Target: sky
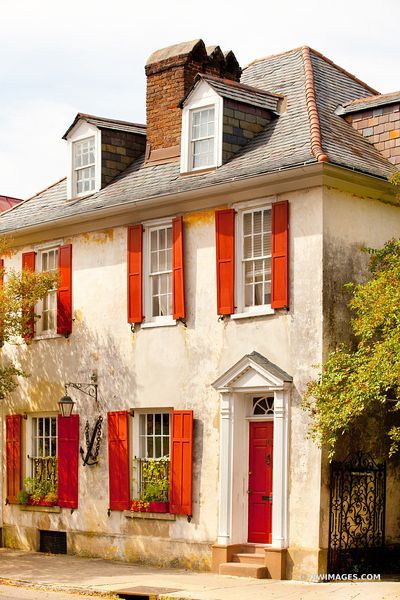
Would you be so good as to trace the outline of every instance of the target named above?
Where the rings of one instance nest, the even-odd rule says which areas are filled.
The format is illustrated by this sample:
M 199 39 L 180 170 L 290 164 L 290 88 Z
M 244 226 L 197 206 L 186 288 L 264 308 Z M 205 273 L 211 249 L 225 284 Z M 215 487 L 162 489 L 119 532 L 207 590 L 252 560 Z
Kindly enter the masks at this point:
M 313 47 L 382 93 L 400 90 L 400 0 L 338 0 L 329 3 L 318 0 L 200 0 L 188 0 L 0 0 L 0 195 L 27 198 L 65 176 L 67 159 L 66 144 L 61 138 L 78 112 L 145 123 L 145 61 L 154 50 L 180 42 L 201 38 L 209 45 L 219 44 L 223 51 L 233 50 L 242 67 L 253 60 L 304 45 Z

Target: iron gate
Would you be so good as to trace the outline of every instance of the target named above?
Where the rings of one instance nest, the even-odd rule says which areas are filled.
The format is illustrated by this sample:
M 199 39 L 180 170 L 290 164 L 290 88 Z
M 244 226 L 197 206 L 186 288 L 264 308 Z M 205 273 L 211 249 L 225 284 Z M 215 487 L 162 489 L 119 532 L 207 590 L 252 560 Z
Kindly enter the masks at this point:
M 386 464 L 377 464 L 370 455 L 356 453 L 348 456 L 344 462 L 332 462 L 331 467 L 329 535 L 328 558 L 328 572 L 337 574 L 348 573 L 368 573 L 379 572 L 378 566 L 382 555 L 385 539 L 385 505 L 386 483 Z

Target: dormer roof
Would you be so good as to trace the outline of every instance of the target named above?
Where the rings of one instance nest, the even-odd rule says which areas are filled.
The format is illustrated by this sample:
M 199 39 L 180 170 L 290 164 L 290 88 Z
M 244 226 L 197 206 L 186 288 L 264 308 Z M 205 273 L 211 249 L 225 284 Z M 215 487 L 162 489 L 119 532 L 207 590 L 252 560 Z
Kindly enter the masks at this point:
M 100 129 L 107 129 L 139 134 L 145 136 L 146 134 L 146 125 L 142 124 L 134 123 L 121 120 L 107 118 L 81 113 L 77 113 L 75 119 L 64 134 L 62 139 L 67 139 L 69 134 L 80 121 L 84 121 L 93 125 L 94 125 Z
M 188 102 L 194 89 L 198 86 L 199 82 L 204 81 L 209 84 L 216 93 L 222 97 L 256 107 L 267 109 L 277 114 L 279 105 L 283 98 L 282 94 L 265 91 L 265 90 L 226 79 L 224 79 L 208 75 L 198 74 L 192 87 L 180 103 L 182 107 Z

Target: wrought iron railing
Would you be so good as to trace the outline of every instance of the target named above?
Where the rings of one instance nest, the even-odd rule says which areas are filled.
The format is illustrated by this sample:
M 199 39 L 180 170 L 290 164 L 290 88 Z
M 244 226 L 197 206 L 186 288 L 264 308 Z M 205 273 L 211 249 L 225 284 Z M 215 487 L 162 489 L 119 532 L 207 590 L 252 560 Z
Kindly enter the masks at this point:
M 169 456 L 156 459 L 152 459 L 134 458 L 134 481 L 136 489 L 135 494 L 140 500 L 147 501 L 169 502 L 169 483 L 170 463 Z
M 32 462 L 32 477 L 39 483 L 46 481 L 51 481 L 52 487 L 57 488 L 57 458 L 55 457 L 37 458 L 29 457 Z

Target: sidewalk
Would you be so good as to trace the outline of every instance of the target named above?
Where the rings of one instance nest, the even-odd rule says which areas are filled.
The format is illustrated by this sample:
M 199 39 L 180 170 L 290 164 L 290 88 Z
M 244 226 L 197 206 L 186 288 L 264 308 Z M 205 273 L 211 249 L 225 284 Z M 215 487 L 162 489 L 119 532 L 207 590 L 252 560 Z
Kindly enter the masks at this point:
M 49 555 L 0 548 L 0 578 L 3 583 L 8 582 L 37 585 L 50 589 L 81 592 L 113 593 L 124 590 L 143 595 L 157 594 L 159 600 L 260 600 L 264 599 L 281 600 L 368 600 L 389 600 L 400 599 L 400 582 L 385 581 L 379 582 L 354 582 L 316 583 L 251 579 L 223 576 L 210 573 L 197 573 L 179 570 L 163 570 L 124 563 L 66 555 Z

